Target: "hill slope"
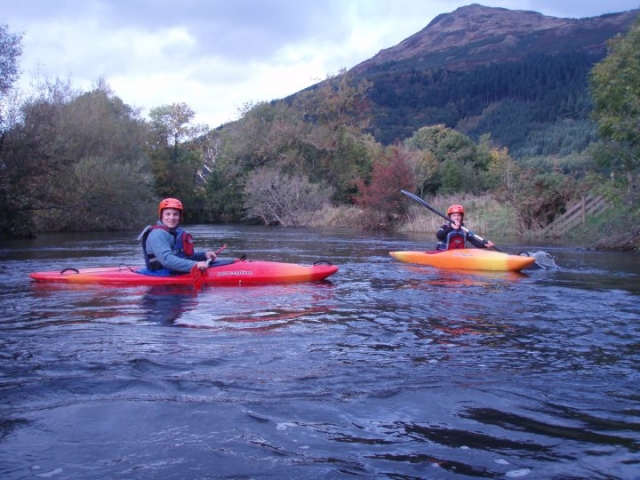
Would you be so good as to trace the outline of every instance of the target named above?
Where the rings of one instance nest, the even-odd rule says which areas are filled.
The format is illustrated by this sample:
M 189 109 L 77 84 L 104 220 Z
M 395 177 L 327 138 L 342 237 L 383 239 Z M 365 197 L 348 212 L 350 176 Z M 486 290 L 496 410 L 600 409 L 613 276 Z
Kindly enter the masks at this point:
M 640 12 L 636 10 L 584 19 L 560 19 L 529 11 L 515 11 L 472 4 L 437 17 L 424 29 L 352 68 L 349 73 L 373 83 L 370 97 L 374 119 L 371 131 L 380 142 L 387 144 L 411 136 L 415 130 L 425 125 L 444 124 L 475 138 L 487 133 L 499 144 L 507 146 L 515 157 L 545 154 L 566 154 L 583 149 L 596 135 L 595 127 L 589 119 L 591 106 L 588 89 L 588 76 L 592 66 L 606 55 L 606 40 L 626 31 Z

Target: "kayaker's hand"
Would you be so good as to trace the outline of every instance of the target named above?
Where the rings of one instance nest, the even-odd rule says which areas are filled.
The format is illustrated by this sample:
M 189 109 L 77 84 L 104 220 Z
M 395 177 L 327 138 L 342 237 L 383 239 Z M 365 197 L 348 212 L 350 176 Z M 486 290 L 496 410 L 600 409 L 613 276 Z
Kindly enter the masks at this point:
M 486 244 L 485 244 L 487 248 L 491 248 L 495 246 L 493 242 L 489 241 L 487 241 Z
M 451 222 L 451 225 L 452 229 L 457 230 L 461 229 L 460 228 L 460 224 L 457 222 Z
M 215 261 L 217 257 L 217 255 L 215 252 L 211 251 L 207 251 L 205 254 L 205 255 L 208 260 Z
M 208 266 L 208 261 L 200 261 L 196 263 L 197 268 L 203 271 L 207 269 L 209 265 Z

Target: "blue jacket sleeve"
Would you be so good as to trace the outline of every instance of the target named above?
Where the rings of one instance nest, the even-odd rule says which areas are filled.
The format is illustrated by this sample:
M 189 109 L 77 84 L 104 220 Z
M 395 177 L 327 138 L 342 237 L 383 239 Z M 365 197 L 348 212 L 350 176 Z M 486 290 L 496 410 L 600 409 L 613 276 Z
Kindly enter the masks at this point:
M 198 261 L 205 261 L 207 260 L 206 253 L 205 251 L 195 251 L 194 255 L 186 257 L 188 259 Z

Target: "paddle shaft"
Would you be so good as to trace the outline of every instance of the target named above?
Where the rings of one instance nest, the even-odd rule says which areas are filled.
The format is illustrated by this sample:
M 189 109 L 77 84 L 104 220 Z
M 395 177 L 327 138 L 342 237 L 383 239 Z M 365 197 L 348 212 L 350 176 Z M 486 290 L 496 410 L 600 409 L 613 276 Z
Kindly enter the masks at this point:
M 451 218 L 438 211 L 425 202 L 423 199 L 412 193 L 404 190 L 401 190 L 402 193 L 416 201 L 424 206 L 436 214 L 450 222 L 454 223 Z M 472 236 L 484 244 L 488 244 L 488 241 L 479 236 L 474 233 Z M 466 228 L 462 226 L 460 227 L 465 233 L 469 234 L 471 232 Z M 492 247 L 495 251 L 502 252 L 500 249 L 495 246 Z
M 198 290 L 202 287 L 203 282 L 207 272 L 206 268 L 200 269 L 196 264 L 190 271 L 191 277 L 192 275 L 193 283 L 194 287 Z M 222 252 L 226 248 L 227 244 L 223 244 L 215 253 L 217 259 L 218 254 Z M 211 266 L 216 259 L 207 259 L 207 265 Z
M 217 258 L 218 255 L 225 249 L 227 245 L 225 244 L 223 244 L 219 249 L 214 252 Z M 208 265 L 211 266 L 215 261 L 215 259 L 211 259 L 211 258 L 207 260 Z

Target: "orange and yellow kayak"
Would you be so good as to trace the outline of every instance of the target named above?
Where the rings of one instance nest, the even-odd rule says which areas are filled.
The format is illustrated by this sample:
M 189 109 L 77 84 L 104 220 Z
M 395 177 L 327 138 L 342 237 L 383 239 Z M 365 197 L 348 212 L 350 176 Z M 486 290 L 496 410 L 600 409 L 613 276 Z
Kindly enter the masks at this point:
M 198 285 L 230 285 L 234 286 L 266 284 L 312 282 L 322 280 L 337 272 L 338 267 L 327 262 L 317 262 L 312 265 L 302 265 L 290 263 L 262 261 L 239 260 L 223 261 L 219 266 L 215 264 L 198 276 L 197 281 Z M 128 285 L 194 285 L 194 278 L 192 273 L 172 275 L 158 275 L 141 267 L 117 266 L 115 267 L 91 268 L 83 269 L 67 268 L 61 271 L 34 272 L 28 275 L 34 280 L 42 282 L 53 282 L 95 284 Z
M 486 249 L 459 249 L 455 250 L 431 251 L 401 251 L 389 252 L 392 257 L 402 262 L 433 266 L 438 268 L 453 269 L 488 270 L 497 271 L 519 271 L 531 265 L 535 262 L 535 258 L 527 256 L 513 255 Z

